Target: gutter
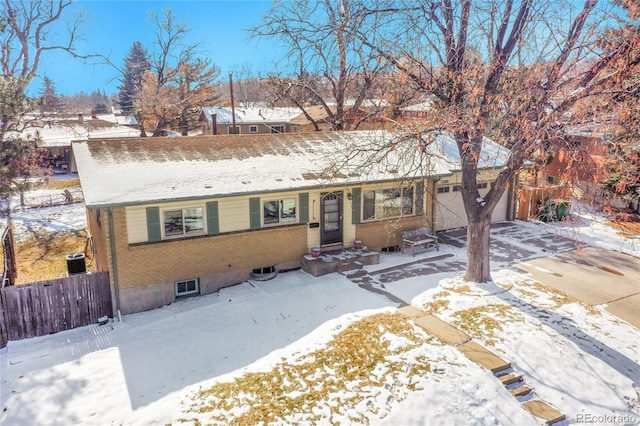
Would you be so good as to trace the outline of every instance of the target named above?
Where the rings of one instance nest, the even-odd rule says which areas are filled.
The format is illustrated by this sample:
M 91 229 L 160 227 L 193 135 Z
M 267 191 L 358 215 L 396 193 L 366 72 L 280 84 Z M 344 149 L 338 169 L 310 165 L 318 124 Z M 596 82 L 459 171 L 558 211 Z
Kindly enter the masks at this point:
M 114 286 L 114 291 L 115 307 L 114 312 L 117 312 L 119 316 L 120 314 L 119 282 L 118 278 L 117 261 L 116 255 L 115 236 L 113 222 L 113 214 L 112 209 L 110 206 L 107 211 L 108 212 L 109 230 L 109 235 L 111 258 L 111 264 L 110 270 L 112 274 Z
M 266 190 L 261 190 L 240 192 L 218 193 L 170 198 L 161 198 L 138 201 L 112 202 L 108 203 L 96 202 L 87 202 L 85 199 L 85 207 L 94 209 L 105 208 L 141 206 L 155 205 L 170 202 L 183 202 L 198 201 L 214 199 L 220 199 L 236 197 L 266 195 L 276 193 L 301 192 L 315 190 L 330 190 L 334 188 L 357 187 L 365 185 L 372 185 L 390 183 L 395 183 L 398 179 L 376 179 L 378 180 L 329 183 L 287 188 L 281 188 Z M 435 177 L 438 181 L 442 176 L 450 176 L 452 173 L 441 175 L 423 176 L 422 179 L 430 179 Z

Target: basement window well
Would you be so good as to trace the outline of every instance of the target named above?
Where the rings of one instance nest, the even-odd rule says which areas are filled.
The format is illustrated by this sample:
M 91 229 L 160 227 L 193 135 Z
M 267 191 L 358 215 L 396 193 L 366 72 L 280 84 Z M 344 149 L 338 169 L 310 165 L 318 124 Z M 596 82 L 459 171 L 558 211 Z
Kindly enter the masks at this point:
M 251 279 L 259 281 L 264 281 L 272 279 L 276 277 L 278 272 L 275 266 L 270 266 L 266 267 L 258 268 L 252 270 Z
M 199 294 L 199 279 L 195 278 L 197 279 L 192 279 L 175 282 L 175 292 L 176 296 L 184 296 L 194 294 Z

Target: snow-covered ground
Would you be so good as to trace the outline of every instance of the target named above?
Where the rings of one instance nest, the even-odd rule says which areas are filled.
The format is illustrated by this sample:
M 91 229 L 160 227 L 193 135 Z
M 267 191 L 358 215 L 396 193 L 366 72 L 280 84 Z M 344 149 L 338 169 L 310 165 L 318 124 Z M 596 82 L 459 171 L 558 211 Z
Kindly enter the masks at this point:
M 14 236 L 19 241 L 45 234 L 64 231 L 71 232 L 83 230 L 86 226 L 85 206 L 82 202 L 83 196 L 80 187 L 70 187 L 70 192 L 76 203 L 67 203 L 63 189 L 42 189 L 38 188 L 29 191 L 24 195 L 25 208 L 21 208 L 19 195 L 13 196 L 10 201 L 11 217 L 14 228 Z M 76 173 L 52 175 L 49 180 L 70 180 L 78 177 Z M 0 217 L 0 232 L 6 227 L 6 218 Z M 37 208 L 33 206 L 45 206 Z
M 397 305 L 387 297 L 366 290 L 338 273 L 315 278 L 299 270 L 280 274 L 272 281 L 248 282 L 205 296 L 184 300 L 156 310 L 125 316 L 104 326 L 94 325 L 38 338 L 10 342 L 0 353 L 0 424 L 5 425 L 82 425 L 231 424 L 251 409 L 251 396 L 238 392 L 231 402 L 231 408 L 208 411 L 198 392 L 223 382 L 233 386 L 234 380 L 281 369 L 283 363 L 299 366 L 330 344 L 337 334 L 361 320 L 396 311 Z M 590 307 L 539 286 L 505 264 L 492 265 L 495 284 L 464 284 L 454 272 L 412 277 L 385 284 L 384 290 L 419 307 L 434 306 L 439 317 L 463 329 L 470 325 L 463 314 L 475 313 L 481 327 L 466 330 L 474 339 L 510 361 L 538 396 L 567 415 L 564 425 L 595 420 L 602 424 L 637 424 L 640 420 L 640 331 L 606 312 L 602 306 Z M 452 346 L 442 344 L 411 325 L 405 338 L 387 330 L 384 334 L 391 351 L 374 370 L 367 385 L 349 382 L 319 402 L 308 412 L 295 412 L 273 424 L 308 424 L 311 413 L 322 424 L 446 425 L 537 425 L 543 422 L 527 413 L 491 373 L 468 360 Z M 519 223 L 534 233 L 554 232 L 597 246 L 616 249 L 640 257 L 640 239 L 623 239 L 595 213 L 575 211 L 575 224 Z M 404 258 L 399 254 L 383 255 L 381 264 L 368 267 L 371 271 L 396 265 Z M 279 383 L 273 383 L 273 402 L 311 390 L 302 376 L 299 389 L 286 396 L 276 393 Z M 336 374 L 334 366 L 317 363 L 313 380 Z M 60 213 L 56 220 L 69 222 L 69 228 L 83 226 L 79 215 Z M 20 225 L 39 220 L 34 213 L 27 212 L 13 219 Z M 431 366 L 418 375 L 409 373 L 423 364 Z M 407 366 L 391 374 L 392 363 Z M 411 260 L 434 255 L 426 252 Z M 443 253 L 462 255 L 452 249 Z

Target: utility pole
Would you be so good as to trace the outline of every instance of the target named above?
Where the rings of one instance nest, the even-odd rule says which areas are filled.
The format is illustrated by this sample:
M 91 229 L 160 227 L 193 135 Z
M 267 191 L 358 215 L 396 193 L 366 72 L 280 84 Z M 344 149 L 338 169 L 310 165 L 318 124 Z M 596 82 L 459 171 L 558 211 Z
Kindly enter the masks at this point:
M 235 116 L 235 112 L 234 97 L 233 90 L 232 73 L 229 73 L 230 94 L 231 100 L 232 121 L 232 124 L 233 134 L 238 134 L 236 126 Z

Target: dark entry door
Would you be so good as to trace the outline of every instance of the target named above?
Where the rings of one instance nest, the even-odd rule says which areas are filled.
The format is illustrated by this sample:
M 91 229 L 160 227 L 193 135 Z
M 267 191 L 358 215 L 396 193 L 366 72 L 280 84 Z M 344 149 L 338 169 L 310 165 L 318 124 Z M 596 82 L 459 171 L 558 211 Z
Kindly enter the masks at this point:
M 343 201 L 342 192 L 321 193 L 321 245 L 333 244 L 342 242 L 343 206 Z

